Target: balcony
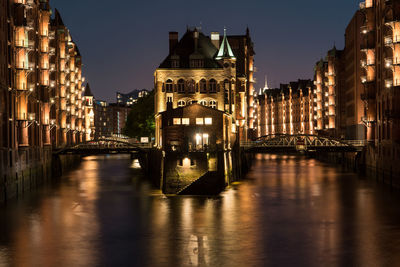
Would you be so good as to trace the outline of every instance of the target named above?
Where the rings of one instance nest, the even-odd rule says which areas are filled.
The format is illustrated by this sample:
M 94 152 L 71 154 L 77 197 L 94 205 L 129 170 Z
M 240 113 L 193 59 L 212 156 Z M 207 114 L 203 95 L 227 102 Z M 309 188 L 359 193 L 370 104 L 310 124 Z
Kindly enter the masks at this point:
M 392 62 L 393 65 L 400 65 L 400 58 L 397 57 L 393 59 Z
M 30 71 L 34 71 L 36 66 L 34 62 L 29 62 L 29 69 Z
M 384 42 L 385 46 L 392 46 L 393 44 L 393 39 L 391 35 L 389 36 L 385 36 L 384 38 Z
M 384 59 L 386 69 L 387 68 L 391 68 L 393 64 L 393 59 L 389 57 Z
M 385 87 L 389 89 L 390 88 L 392 88 L 393 84 L 393 80 L 391 79 L 386 79 L 385 82 Z
M 367 34 L 369 31 L 367 26 L 361 26 L 360 29 L 361 34 Z
M 16 69 L 21 70 L 28 70 L 29 68 L 29 63 L 24 61 L 22 62 L 17 62 L 15 66 Z
M 55 31 L 53 30 L 49 30 L 49 34 L 48 34 L 50 38 L 53 38 L 51 39 L 55 38 Z
M 368 82 L 367 81 L 367 77 L 365 76 L 361 76 L 360 79 L 361 77 L 361 82 L 364 83 Z
M 23 112 L 25 113 L 16 113 L 16 120 L 20 121 L 24 121 L 28 120 L 27 117 L 27 113 Z
M 55 55 L 55 51 L 56 51 L 54 47 L 50 47 L 49 50 L 49 54 L 51 55 Z
M 28 40 L 24 39 L 16 39 L 15 42 L 15 46 L 19 48 L 27 48 L 29 43 Z
M 47 63 L 42 63 L 41 65 L 41 69 L 44 70 L 48 70 L 49 68 L 49 64 Z
M 56 67 L 54 63 L 51 63 L 50 66 L 50 71 L 55 71 L 56 69 Z

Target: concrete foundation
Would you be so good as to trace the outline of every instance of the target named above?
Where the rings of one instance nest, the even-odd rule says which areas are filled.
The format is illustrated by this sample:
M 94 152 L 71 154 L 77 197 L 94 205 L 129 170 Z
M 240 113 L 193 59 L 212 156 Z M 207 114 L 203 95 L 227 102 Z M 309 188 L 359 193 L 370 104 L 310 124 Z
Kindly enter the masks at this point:
M 216 195 L 232 182 L 242 179 L 250 167 L 252 158 L 252 154 L 247 154 L 239 149 L 234 149 L 230 151 L 206 152 L 190 152 L 186 153 L 178 152 L 171 152 L 167 153 L 159 150 L 153 150 L 146 154 L 140 159 L 141 165 L 156 187 L 160 188 L 164 194 L 183 194 L 206 195 Z

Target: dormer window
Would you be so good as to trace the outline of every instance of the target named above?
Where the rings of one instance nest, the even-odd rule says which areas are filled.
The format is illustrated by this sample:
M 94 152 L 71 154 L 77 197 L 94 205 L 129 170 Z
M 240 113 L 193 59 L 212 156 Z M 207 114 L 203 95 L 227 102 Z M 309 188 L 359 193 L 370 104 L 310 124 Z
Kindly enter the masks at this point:
M 171 68 L 179 68 L 180 66 L 180 59 L 178 55 L 172 55 L 170 61 L 171 59 Z
M 179 60 L 171 60 L 171 67 L 174 68 L 179 68 Z
M 203 68 L 204 66 L 204 60 L 202 59 L 192 59 L 190 62 L 190 67 L 193 68 Z

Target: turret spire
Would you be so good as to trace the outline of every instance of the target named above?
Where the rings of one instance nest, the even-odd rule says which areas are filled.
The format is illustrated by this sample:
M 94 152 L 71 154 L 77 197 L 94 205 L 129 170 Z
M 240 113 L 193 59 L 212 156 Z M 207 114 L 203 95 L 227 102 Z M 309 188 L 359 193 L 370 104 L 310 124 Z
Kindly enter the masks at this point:
M 236 59 L 236 58 L 233 53 L 230 45 L 227 38 L 226 32 L 226 28 L 224 28 L 224 35 L 223 40 L 220 47 L 219 51 L 216 57 L 216 60 L 227 59 Z

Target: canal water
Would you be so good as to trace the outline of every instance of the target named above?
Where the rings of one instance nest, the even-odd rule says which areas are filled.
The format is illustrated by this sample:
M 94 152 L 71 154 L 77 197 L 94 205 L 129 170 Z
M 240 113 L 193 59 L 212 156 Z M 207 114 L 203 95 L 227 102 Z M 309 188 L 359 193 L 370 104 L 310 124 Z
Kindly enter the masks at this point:
M 0 207 L 0 266 L 220 266 L 400 266 L 400 192 L 345 171 L 340 168 L 302 157 L 288 156 L 258 155 L 246 180 L 233 185 L 218 197 L 165 197 L 151 187 L 141 174 L 137 163 L 124 156 L 86 157 L 77 169 L 66 174 L 52 185 L 47 185 L 38 191 Z

